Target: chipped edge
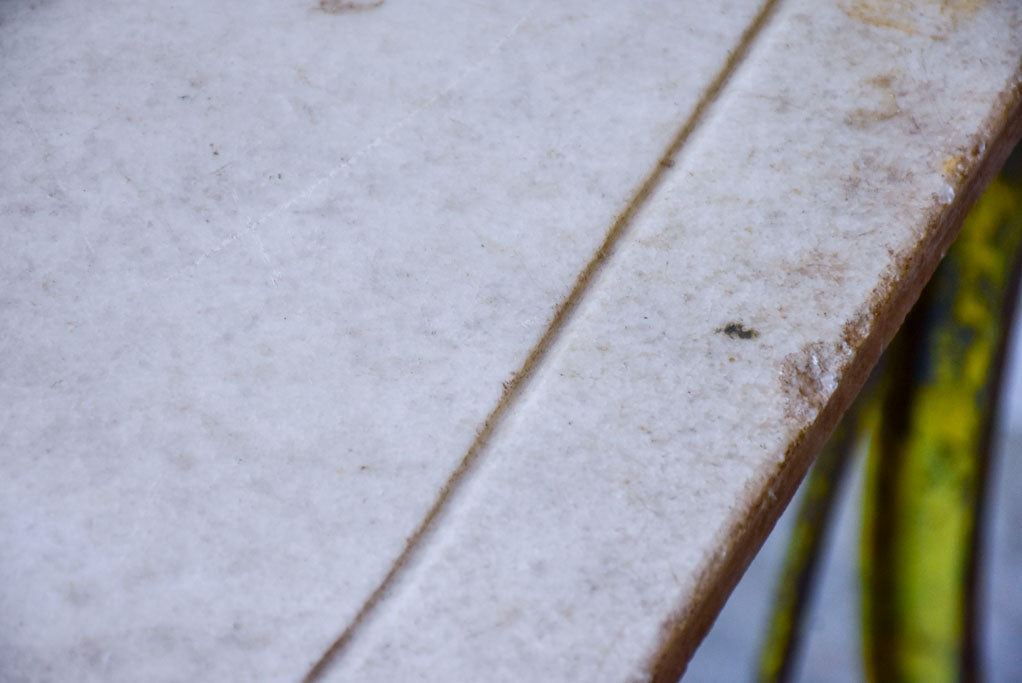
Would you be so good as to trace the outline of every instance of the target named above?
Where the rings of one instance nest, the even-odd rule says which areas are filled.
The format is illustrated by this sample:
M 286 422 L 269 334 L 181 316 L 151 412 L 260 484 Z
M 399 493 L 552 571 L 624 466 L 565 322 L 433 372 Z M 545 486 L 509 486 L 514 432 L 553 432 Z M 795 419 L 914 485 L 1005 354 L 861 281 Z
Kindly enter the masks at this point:
M 693 600 L 676 611 L 663 625 L 660 648 L 649 661 L 650 681 L 672 683 L 680 678 L 694 652 L 800 484 L 807 470 L 858 393 L 960 229 L 965 215 L 1022 137 L 1022 62 L 966 150 L 957 150 L 962 159 L 946 182 L 958 185 L 953 201 L 943 202 L 937 195 L 925 220 L 927 241 L 899 254 L 883 274 L 869 299 L 845 326 L 839 342 L 817 341 L 786 357 L 781 368 L 792 372 L 784 386 L 790 405 L 785 408 L 804 425 L 790 444 L 781 463 L 770 473 L 760 494 L 747 506 L 734 511 L 725 545 L 706 562 L 692 589 Z

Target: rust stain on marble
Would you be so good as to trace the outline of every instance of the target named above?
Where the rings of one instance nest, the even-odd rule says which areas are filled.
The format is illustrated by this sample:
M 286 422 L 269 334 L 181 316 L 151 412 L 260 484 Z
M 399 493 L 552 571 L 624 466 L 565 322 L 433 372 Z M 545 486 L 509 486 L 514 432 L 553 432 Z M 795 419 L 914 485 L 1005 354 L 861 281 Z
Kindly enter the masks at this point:
M 846 15 L 853 19 L 876 27 L 890 29 L 909 35 L 927 34 L 935 40 L 942 40 L 962 22 L 969 19 L 986 5 L 986 0 L 855 0 L 842 8 Z
M 958 155 L 951 155 L 946 158 L 942 164 L 942 173 L 946 176 L 955 176 L 965 171 L 963 156 Z
M 893 29 L 911 35 L 915 35 L 919 33 L 915 26 L 903 16 L 905 2 L 887 2 L 880 0 L 858 0 L 849 7 L 845 7 L 844 11 L 849 17 L 876 27 Z

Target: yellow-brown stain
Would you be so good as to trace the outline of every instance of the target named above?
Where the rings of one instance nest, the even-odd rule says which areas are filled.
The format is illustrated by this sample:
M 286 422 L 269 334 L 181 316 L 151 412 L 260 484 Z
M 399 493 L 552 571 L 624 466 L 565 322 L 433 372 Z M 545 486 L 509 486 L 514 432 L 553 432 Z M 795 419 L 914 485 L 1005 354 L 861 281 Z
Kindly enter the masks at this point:
M 889 101 L 880 108 L 876 109 L 857 108 L 845 116 L 845 123 L 850 126 L 861 129 L 867 128 L 872 124 L 889 120 L 899 115 L 902 111 L 895 102 Z
M 911 6 L 912 3 L 880 0 L 856 0 L 851 7 L 845 8 L 845 13 L 852 18 L 876 27 L 892 29 L 911 35 L 920 33 L 907 16 L 905 5 Z
M 867 97 L 871 95 L 875 96 L 875 105 L 871 107 L 860 107 L 846 114 L 844 121 L 849 126 L 860 129 L 865 129 L 876 123 L 887 121 L 901 115 L 903 111 L 898 103 L 897 96 L 894 86 L 897 76 L 894 71 L 874 76 L 863 81 L 864 93 Z
M 851 18 L 876 27 L 895 30 L 908 35 L 928 34 L 932 38 L 938 40 L 946 38 L 948 32 L 956 28 L 962 21 L 970 19 L 974 15 L 986 4 L 986 0 L 854 0 L 843 7 L 845 14 Z
M 880 74 L 867 79 L 866 78 L 866 83 L 875 87 L 886 90 L 890 90 L 894 82 L 894 76 L 893 72 L 888 72 L 890 73 Z
M 964 170 L 964 158 L 959 155 L 950 155 L 942 162 L 942 172 L 944 176 L 956 176 L 961 174 Z

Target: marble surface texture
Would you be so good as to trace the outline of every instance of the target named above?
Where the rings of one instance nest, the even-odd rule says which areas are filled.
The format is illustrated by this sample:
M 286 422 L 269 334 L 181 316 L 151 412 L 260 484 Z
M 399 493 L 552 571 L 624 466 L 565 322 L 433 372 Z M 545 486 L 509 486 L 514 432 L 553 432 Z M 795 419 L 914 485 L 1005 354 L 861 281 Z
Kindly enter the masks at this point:
M 628 680 L 675 673 L 750 555 L 956 227 L 954 220 L 1015 129 L 1020 93 L 1022 9 L 1016 2 L 770 1 L 607 3 L 273 1 L 146 3 L 7 0 L 0 7 L 0 454 L 0 679 L 14 681 L 379 680 Z

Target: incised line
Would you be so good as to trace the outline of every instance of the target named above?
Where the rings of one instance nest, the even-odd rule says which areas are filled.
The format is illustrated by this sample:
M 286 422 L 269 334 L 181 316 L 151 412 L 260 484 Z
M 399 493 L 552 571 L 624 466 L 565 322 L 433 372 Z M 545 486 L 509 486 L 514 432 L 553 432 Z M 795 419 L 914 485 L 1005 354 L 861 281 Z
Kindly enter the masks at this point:
M 668 170 L 674 166 L 673 159 L 689 140 L 711 106 L 747 55 L 780 0 L 766 0 L 756 17 L 742 34 L 736 46 L 689 116 L 623 211 L 613 223 L 604 240 L 591 259 L 577 277 L 571 292 L 558 308 L 545 332 L 513 378 L 506 384 L 500 399 L 484 422 L 472 444 L 445 484 L 417 529 L 407 540 L 405 546 L 382 581 L 370 596 L 348 626 L 303 678 L 303 683 L 316 683 L 343 653 L 359 629 L 383 598 L 430 531 L 441 511 L 479 458 L 499 423 L 519 396 L 567 325 L 594 280 L 605 267 L 630 227 L 633 218 L 661 183 Z

